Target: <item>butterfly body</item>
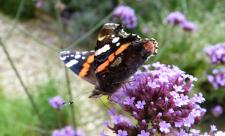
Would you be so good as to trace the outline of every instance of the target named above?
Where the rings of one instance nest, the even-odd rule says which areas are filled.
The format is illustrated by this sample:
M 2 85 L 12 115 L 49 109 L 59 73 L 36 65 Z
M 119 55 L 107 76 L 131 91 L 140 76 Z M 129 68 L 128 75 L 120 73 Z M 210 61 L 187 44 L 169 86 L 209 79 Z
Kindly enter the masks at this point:
M 144 64 L 148 57 L 155 54 L 157 49 L 157 42 L 153 39 L 141 39 L 138 35 L 134 34 L 129 34 L 124 31 L 121 25 L 112 23 L 106 23 L 100 31 L 98 37 L 97 41 L 97 45 L 94 51 L 89 52 L 83 56 L 78 56 L 75 58 L 82 57 L 86 59 L 81 60 L 79 59 L 71 58 L 71 54 L 75 55 L 83 53 L 76 53 L 78 52 L 73 53 L 69 51 L 61 53 L 60 57 L 68 67 L 81 77 L 85 79 L 91 83 L 95 85 L 95 90 L 91 96 L 94 97 L 103 94 L 107 94 L 109 95 L 113 93 L 125 82 L 126 82 L 129 77 L 137 71 L 140 66 Z

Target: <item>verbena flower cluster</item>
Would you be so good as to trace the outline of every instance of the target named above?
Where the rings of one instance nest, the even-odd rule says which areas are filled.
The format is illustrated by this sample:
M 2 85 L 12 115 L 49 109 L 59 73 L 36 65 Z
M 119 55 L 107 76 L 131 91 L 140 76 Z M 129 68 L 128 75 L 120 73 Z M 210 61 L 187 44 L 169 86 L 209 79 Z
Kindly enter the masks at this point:
M 223 68 L 219 69 L 215 69 L 212 71 L 212 75 L 208 75 L 208 81 L 212 84 L 215 89 L 218 89 L 220 87 L 225 87 L 225 69 Z
M 217 65 L 224 65 L 225 63 L 225 43 L 221 43 L 219 44 L 215 44 L 217 45 L 207 47 L 204 49 L 205 53 L 209 56 L 210 59 L 212 64 Z M 208 81 L 212 84 L 215 89 L 222 88 L 224 88 L 225 86 L 225 68 L 219 68 L 221 69 L 216 69 L 212 70 L 212 74 L 210 75 L 208 75 Z
M 223 115 L 223 109 L 221 105 L 218 105 L 214 106 L 211 110 L 211 112 L 214 117 L 219 117 L 222 113 Z
M 115 132 L 119 136 L 148 136 L 158 134 L 166 134 L 184 136 L 184 134 L 194 134 L 190 130 L 191 127 L 200 121 L 200 120 L 206 111 L 205 109 L 201 108 L 199 104 L 205 101 L 201 93 L 197 94 L 196 93 L 193 97 L 189 97 L 188 94 L 192 89 L 193 85 L 193 81 L 197 80 L 196 78 L 190 75 L 186 74 L 177 67 L 175 66 L 171 66 L 158 63 L 154 63 L 151 67 L 149 66 L 145 66 L 145 71 L 141 72 L 137 72 L 131 79 L 131 80 L 122 87 L 114 94 L 109 98 L 114 102 L 118 103 L 133 119 L 131 120 L 127 117 L 122 115 L 116 114 L 116 111 L 110 111 L 112 118 L 111 122 L 107 123 L 106 126 Z
M 51 106 L 55 109 L 60 109 L 64 106 L 65 102 L 64 99 L 59 96 L 55 96 L 55 97 L 50 98 L 48 101 Z
M 41 8 L 43 6 L 44 2 L 44 0 L 36 0 L 35 3 L 35 7 L 37 8 Z
M 178 11 L 174 12 L 172 12 L 168 15 L 166 19 L 168 24 L 175 25 L 179 25 L 182 29 L 186 31 L 191 32 L 195 31 L 197 29 L 197 25 L 196 24 L 192 22 L 187 20 L 185 16 L 185 15 Z
M 205 52 L 209 57 L 211 61 L 212 64 L 225 64 L 225 43 L 220 43 L 222 44 L 217 44 L 213 46 L 210 46 L 205 48 Z
M 51 136 L 85 136 L 83 132 L 82 131 L 78 129 L 79 130 L 74 130 L 73 127 L 69 126 L 66 126 L 66 127 L 59 129 L 57 129 L 53 131 L 52 132 Z
M 120 19 L 123 25 L 128 28 L 133 28 L 137 27 L 137 17 L 135 13 L 135 10 L 128 6 L 122 5 L 118 5 L 120 6 L 116 7 L 113 13 L 113 18 L 116 19 Z

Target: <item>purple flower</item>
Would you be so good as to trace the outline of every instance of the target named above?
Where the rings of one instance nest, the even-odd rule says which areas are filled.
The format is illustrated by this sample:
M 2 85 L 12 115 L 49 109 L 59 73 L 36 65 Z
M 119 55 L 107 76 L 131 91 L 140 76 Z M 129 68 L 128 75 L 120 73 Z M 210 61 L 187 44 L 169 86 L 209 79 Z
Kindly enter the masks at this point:
M 195 136 L 199 136 L 200 132 L 200 130 L 196 129 L 191 129 L 190 132 Z
M 212 113 L 214 117 L 219 117 L 222 113 L 223 115 L 223 110 L 222 106 L 218 105 L 216 105 L 216 106 L 212 108 L 211 113 Z
M 179 86 L 176 85 L 172 87 L 174 88 L 176 92 L 184 92 L 183 88 L 181 87 L 183 86 Z
M 127 131 L 123 130 L 118 130 L 117 135 L 118 136 L 128 136 L 128 135 Z
M 118 8 L 117 6 L 113 13 L 113 17 L 116 19 L 117 18 L 121 20 L 123 25 L 124 25 L 128 28 L 133 28 L 137 27 L 137 18 L 135 14 L 135 10 L 128 6 L 123 5 L 119 5 Z
M 65 102 L 60 96 L 56 96 L 54 97 L 49 99 L 48 101 L 51 106 L 55 109 L 59 109 L 63 107 Z
M 75 131 L 71 126 L 67 126 L 61 129 L 54 130 L 51 135 L 52 136 L 85 136 L 83 132 L 79 129 Z
M 218 130 L 215 134 L 215 136 L 224 136 L 225 134 L 225 132 L 219 131 Z
M 179 107 L 183 106 L 188 104 L 190 100 L 189 100 L 188 96 L 186 96 L 182 94 L 178 95 L 180 94 L 175 94 L 174 97 L 175 95 L 174 99 L 175 105 Z
M 197 27 L 198 26 L 194 23 L 190 21 L 186 20 L 186 17 L 181 12 L 178 11 L 170 13 L 167 17 L 167 23 L 173 25 L 178 25 L 185 31 L 192 32 L 196 31 Z
M 205 100 L 201 93 L 193 97 L 189 97 L 188 93 L 192 90 L 193 82 L 196 81 L 196 78 L 184 72 L 175 66 L 166 65 L 158 63 L 155 63 L 150 66 L 145 66 L 145 71 L 139 72 L 133 75 L 129 82 L 123 85 L 116 93 L 112 95 L 110 100 L 117 103 L 121 106 L 124 111 L 128 112 L 128 115 L 131 115 L 135 123 L 132 122 L 128 123 L 120 120 L 115 122 L 113 117 L 111 125 L 107 127 L 116 132 L 119 130 L 126 130 L 128 134 L 140 135 L 142 130 L 146 130 L 151 135 L 158 134 L 173 133 L 177 133 L 183 130 L 187 133 L 189 132 L 187 128 L 191 128 L 194 125 L 199 122 L 206 111 L 205 109 L 201 108 L 199 104 Z
M 218 89 L 219 87 L 223 87 L 224 89 L 225 85 L 225 67 L 224 69 L 220 68 L 222 69 L 215 69 L 212 71 L 212 75 L 208 75 L 208 81 L 212 84 L 215 89 Z
M 106 136 L 108 135 L 105 135 L 104 131 L 103 130 L 100 134 L 100 136 Z
M 124 105 L 128 105 L 132 106 L 134 103 L 135 97 L 129 98 L 131 97 L 127 97 L 127 99 L 126 97 L 123 103 Z
M 120 116 L 116 115 L 112 116 L 113 118 L 113 122 L 114 124 L 118 124 L 122 121 L 121 120 Z
M 63 130 L 66 135 L 69 136 L 74 136 L 76 134 L 77 135 L 74 129 L 70 126 L 66 126 Z M 79 136 L 80 136 L 80 135 L 79 134 Z
M 146 130 L 141 130 L 141 133 L 136 136 L 150 136 L 150 133 L 145 131 Z
M 139 109 L 143 109 L 145 104 L 146 104 L 145 101 L 138 101 L 136 105 L 135 106 Z
M 211 46 L 207 47 L 204 49 L 205 53 L 209 56 L 210 59 L 212 64 L 225 64 L 225 43 L 220 43 L 222 44 L 218 44 Z
M 183 129 L 180 130 L 180 131 L 176 133 L 176 136 L 189 136 L 189 134 Z
M 165 122 L 166 121 L 163 121 L 159 123 L 160 131 L 164 133 L 169 133 L 170 131 L 171 124 L 170 126 L 170 124 Z
M 217 129 L 215 125 L 211 125 L 210 128 L 210 132 L 212 132 L 212 133 L 217 131 Z
M 206 100 L 205 99 L 202 94 L 203 93 L 198 93 L 200 94 L 194 94 L 194 95 L 191 99 L 192 102 L 197 103 L 202 103 Z
M 190 32 L 196 31 L 197 27 L 198 26 L 194 23 L 189 21 L 185 21 L 180 24 L 180 25 L 183 30 Z
M 35 3 L 36 1 L 35 6 L 37 8 L 41 8 L 44 4 L 44 0 L 36 0 Z
M 52 136 L 64 136 L 64 132 L 60 130 L 54 130 L 51 135 Z
M 186 21 L 186 18 L 181 12 L 177 11 L 176 12 L 172 12 L 167 16 L 167 20 L 168 24 L 176 25 L 180 25 L 182 23 Z
M 142 28 L 142 33 L 147 34 L 151 33 L 150 32 L 150 31 L 149 27 L 146 26 Z

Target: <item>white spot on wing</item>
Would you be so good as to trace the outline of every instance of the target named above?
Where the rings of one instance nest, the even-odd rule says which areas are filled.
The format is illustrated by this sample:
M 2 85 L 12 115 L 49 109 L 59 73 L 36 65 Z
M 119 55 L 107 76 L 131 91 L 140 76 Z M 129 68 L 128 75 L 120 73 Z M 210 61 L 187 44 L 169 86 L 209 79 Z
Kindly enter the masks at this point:
M 63 61 L 67 59 L 68 56 L 69 58 L 69 55 L 70 51 L 64 51 L 60 52 L 60 58 L 59 56 L 60 60 L 64 60 Z
M 78 59 L 82 56 L 78 54 L 76 56 L 75 54 L 75 59 Z
M 78 61 L 74 59 L 72 61 L 71 59 L 68 63 L 64 64 L 68 67 L 71 67 L 76 64 L 78 63 Z
M 61 51 L 60 54 L 69 54 L 71 52 L 69 51 Z
M 119 26 L 119 24 L 113 23 L 107 23 L 104 25 L 113 26 Z
M 112 43 L 115 43 L 119 41 L 119 37 L 115 37 L 112 41 Z
M 107 44 L 105 45 L 101 48 L 96 51 L 95 54 L 97 56 L 109 50 L 110 48 L 110 46 L 111 45 Z
M 76 54 L 82 54 L 80 52 L 76 52 Z
M 120 45 L 120 42 L 119 42 L 115 45 L 118 46 Z
M 82 56 L 83 55 L 87 54 L 87 51 L 83 51 L 85 52 L 82 52 Z
M 64 60 L 62 61 L 66 60 L 67 56 L 60 56 L 60 60 Z
M 84 60 L 85 58 L 83 55 L 82 59 Z

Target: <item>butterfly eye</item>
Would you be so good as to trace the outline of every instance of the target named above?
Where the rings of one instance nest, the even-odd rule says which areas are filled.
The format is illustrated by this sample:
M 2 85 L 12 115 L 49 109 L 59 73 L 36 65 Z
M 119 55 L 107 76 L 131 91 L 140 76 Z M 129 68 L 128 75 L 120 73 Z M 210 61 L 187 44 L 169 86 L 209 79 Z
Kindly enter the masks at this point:
M 144 44 L 144 49 L 150 54 L 155 54 L 157 51 L 157 46 L 158 48 L 157 43 L 154 39 L 150 39 L 152 40 L 147 40 Z

